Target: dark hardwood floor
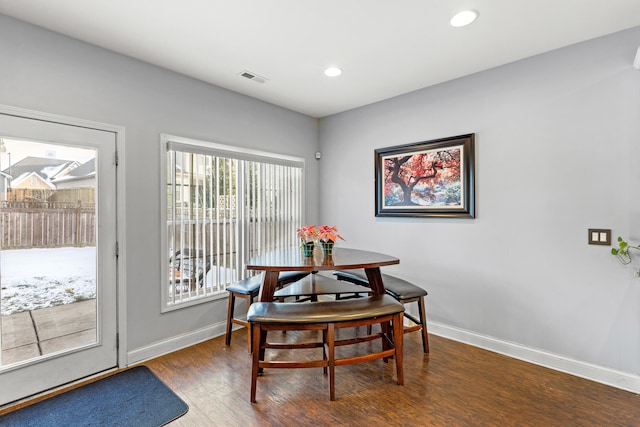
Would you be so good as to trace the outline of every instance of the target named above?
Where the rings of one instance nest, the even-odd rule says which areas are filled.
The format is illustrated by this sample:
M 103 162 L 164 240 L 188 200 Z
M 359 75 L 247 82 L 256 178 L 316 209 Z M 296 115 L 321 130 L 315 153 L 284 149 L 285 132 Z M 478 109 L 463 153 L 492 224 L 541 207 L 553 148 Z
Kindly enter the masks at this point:
M 436 336 L 430 336 L 431 353 L 425 356 L 422 351 L 419 333 L 407 334 L 405 340 L 404 386 L 397 386 L 393 361 L 386 364 L 381 360 L 336 368 L 336 402 L 329 402 L 328 382 L 321 369 L 271 369 L 258 379 L 257 404 L 249 403 L 250 381 L 250 358 L 246 346 L 246 329 L 234 332 L 232 346 L 226 347 L 223 336 L 144 363 L 190 405 L 189 413 L 170 424 L 174 426 L 289 426 L 305 425 L 384 426 L 640 426 L 640 396 L 635 394 L 517 360 Z M 282 339 L 302 339 L 300 335 L 289 333 Z M 380 345 L 376 342 L 364 345 Z
M 431 354 L 424 355 L 419 333 L 405 334 L 404 386 L 396 385 L 394 361 L 386 364 L 380 360 L 336 368 L 336 402 L 329 401 L 328 382 L 321 369 L 267 369 L 258 382 L 256 403 L 250 404 L 250 356 L 247 350 L 245 328 L 234 332 L 232 346 L 226 347 L 222 336 L 144 363 L 190 406 L 188 413 L 170 424 L 172 427 L 191 426 L 430 426 L 640 426 L 640 396 L 632 393 L 541 367 L 433 335 L 430 336 Z M 14 410 L 47 397 L 41 397 L 0 409 L 0 414 Z M 276 335 L 275 339 L 302 339 L 312 331 Z M 355 351 L 347 347 L 339 351 Z M 375 342 L 359 345 L 380 345 Z M 49 395 L 61 393 L 63 389 Z

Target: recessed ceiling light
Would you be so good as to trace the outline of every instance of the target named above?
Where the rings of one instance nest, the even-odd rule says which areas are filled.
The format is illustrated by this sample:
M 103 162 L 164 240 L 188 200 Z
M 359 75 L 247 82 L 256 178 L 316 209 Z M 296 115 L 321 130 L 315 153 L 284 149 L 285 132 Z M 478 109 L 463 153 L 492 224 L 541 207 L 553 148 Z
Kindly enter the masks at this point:
M 340 68 L 334 67 L 330 67 L 326 69 L 325 68 L 324 74 L 327 76 L 331 77 L 335 77 L 341 75 L 342 71 Z
M 470 24 L 477 19 L 478 15 L 479 15 L 478 11 L 474 10 L 466 10 L 456 14 L 450 21 L 450 24 L 455 27 L 462 27 Z

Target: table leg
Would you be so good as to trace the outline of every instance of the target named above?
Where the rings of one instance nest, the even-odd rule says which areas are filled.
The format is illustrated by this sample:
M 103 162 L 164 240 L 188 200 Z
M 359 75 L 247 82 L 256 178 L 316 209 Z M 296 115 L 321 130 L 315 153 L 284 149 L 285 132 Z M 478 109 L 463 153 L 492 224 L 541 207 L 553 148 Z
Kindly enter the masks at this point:
M 272 302 L 274 299 L 273 295 L 277 289 L 279 275 L 279 271 L 265 271 L 263 282 L 259 292 L 258 301 L 265 302 Z
M 383 295 L 386 293 L 379 266 L 374 268 L 369 268 L 365 269 L 370 288 L 372 289 L 374 295 Z M 393 338 L 392 328 L 390 322 L 384 322 L 380 324 L 383 335 L 384 334 L 391 339 Z M 383 350 L 388 350 L 390 347 L 387 341 L 383 339 L 382 344 Z M 385 363 L 388 358 L 384 358 Z
M 380 268 L 378 267 L 373 268 L 366 268 L 365 271 L 368 281 L 369 285 L 373 292 L 373 295 L 385 295 L 385 290 L 381 275 Z

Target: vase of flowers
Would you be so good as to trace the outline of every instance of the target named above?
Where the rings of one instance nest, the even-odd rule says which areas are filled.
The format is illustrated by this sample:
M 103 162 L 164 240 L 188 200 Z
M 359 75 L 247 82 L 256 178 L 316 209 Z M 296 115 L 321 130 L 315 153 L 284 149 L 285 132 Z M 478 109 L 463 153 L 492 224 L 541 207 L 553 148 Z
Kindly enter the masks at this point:
M 318 240 L 322 247 L 324 254 L 329 255 L 333 255 L 333 248 L 335 243 L 338 239 L 345 240 L 338 232 L 337 227 L 333 226 L 323 225 L 318 228 Z
M 315 247 L 315 242 L 303 242 L 301 246 L 303 250 L 303 253 L 305 257 L 309 257 L 313 256 L 313 252 Z
M 313 256 L 313 252 L 318 236 L 318 228 L 314 225 L 309 226 L 307 225 L 297 229 L 297 235 L 300 240 L 300 245 L 303 250 L 304 256 L 307 257 Z

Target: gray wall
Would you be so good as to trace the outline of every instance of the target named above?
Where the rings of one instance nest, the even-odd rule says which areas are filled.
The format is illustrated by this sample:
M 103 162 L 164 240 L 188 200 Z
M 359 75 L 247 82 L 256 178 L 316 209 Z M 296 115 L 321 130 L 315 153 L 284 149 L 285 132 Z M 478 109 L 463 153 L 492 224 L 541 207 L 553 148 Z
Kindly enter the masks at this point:
M 401 263 L 385 270 L 423 286 L 428 290 L 428 318 L 443 331 L 463 331 L 475 335 L 629 373 L 640 374 L 640 281 L 634 277 L 634 269 L 621 267 L 609 253 L 609 247 L 587 245 L 587 228 L 612 228 L 614 235 L 640 240 L 638 185 L 640 181 L 640 73 L 631 67 L 640 40 L 640 27 L 507 65 L 320 120 L 321 222 L 337 225 L 348 246 L 380 251 L 400 257 Z M 374 217 L 374 149 L 475 132 L 477 219 L 394 219 Z
M 317 148 L 318 120 L 207 84 L 0 15 L 0 104 L 8 105 L 123 126 L 126 133 L 124 152 L 119 153 L 126 166 L 126 201 L 127 348 L 131 351 L 224 321 L 226 314 L 226 299 L 164 314 L 160 314 L 160 219 L 159 152 L 160 134 L 165 133 L 302 157 L 306 159 L 306 209 L 308 221 L 315 222 L 317 218 L 317 185 L 318 164 L 314 157 Z
M 0 103 L 123 126 L 127 129 L 123 156 L 126 164 L 127 346 L 132 351 L 221 322 L 226 312 L 225 300 L 160 315 L 159 194 L 159 133 L 167 133 L 304 157 L 307 162 L 307 222 L 336 224 L 350 247 L 374 249 L 400 257 L 401 264 L 385 270 L 428 288 L 428 317 L 440 330 L 459 330 L 630 373 L 640 373 L 640 286 L 633 269 L 620 267 L 604 247 L 586 245 L 588 227 L 611 228 L 614 234 L 640 240 L 640 202 L 636 188 L 640 172 L 633 159 L 640 159 L 640 74 L 630 67 L 640 39 L 638 28 L 553 52 L 320 120 L 319 138 L 317 120 L 203 83 L 0 15 Z M 476 132 L 476 170 L 477 219 L 378 219 L 374 218 L 373 149 L 472 132 Z M 313 158 L 320 145 L 323 156 L 319 163 Z

